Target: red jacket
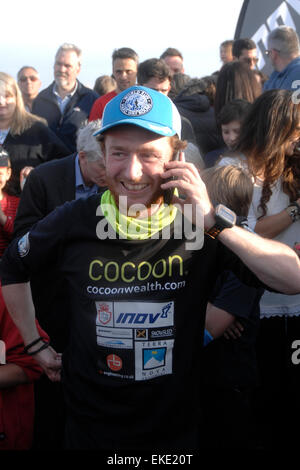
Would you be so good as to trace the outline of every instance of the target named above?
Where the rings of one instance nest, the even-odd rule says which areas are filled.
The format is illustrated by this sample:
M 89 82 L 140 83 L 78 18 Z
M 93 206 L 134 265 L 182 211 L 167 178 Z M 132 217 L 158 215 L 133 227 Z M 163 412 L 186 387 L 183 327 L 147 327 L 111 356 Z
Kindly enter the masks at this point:
M 98 119 L 102 119 L 104 109 L 107 103 L 116 96 L 117 96 L 117 94 L 115 90 L 112 91 L 104 95 L 99 97 L 94 103 L 91 109 L 89 117 L 89 121 L 93 121 Z
M 42 369 L 38 365 L 32 357 L 23 352 L 24 345 L 21 337 L 6 308 L 0 291 L 0 340 L 4 341 L 6 348 L 6 363 L 12 363 L 20 366 L 24 371 L 28 377 L 30 383 L 4 389 L 0 389 L 0 450 L 23 450 L 30 449 L 32 443 L 34 416 L 34 396 L 33 381 L 38 379 L 42 373 Z M 37 324 L 40 335 L 47 339 L 49 338 L 44 331 Z

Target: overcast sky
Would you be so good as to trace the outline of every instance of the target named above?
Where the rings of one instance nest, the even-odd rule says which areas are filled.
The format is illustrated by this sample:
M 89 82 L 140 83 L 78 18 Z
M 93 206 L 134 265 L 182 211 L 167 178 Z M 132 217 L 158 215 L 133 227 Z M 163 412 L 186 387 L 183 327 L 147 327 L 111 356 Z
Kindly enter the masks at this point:
M 140 0 L 117 0 L 111 1 L 79 0 L 54 0 L 50 2 L 33 0 L 16 0 L 12 3 L 2 1 L 1 10 L 1 42 L 0 46 L 1 70 L 15 77 L 22 65 L 31 65 L 39 70 L 44 89 L 53 79 L 53 63 L 56 50 L 64 42 L 73 42 L 83 50 L 82 70 L 79 79 L 86 85 L 92 87 L 96 78 L 100 75 L 111 73 L 111 56 L 113 49 L 121 47 L 131 47 L 138 53 L 141 61 L 153 57 L 158 57 L 168 47 L 176 47 L 183 53 L 186 73 L 193 77 L 199 77 L 210 74 L 220 68 L 219 45 L 224 40 L 233 38 L 243 0 L 149 0 L 144 2 Z

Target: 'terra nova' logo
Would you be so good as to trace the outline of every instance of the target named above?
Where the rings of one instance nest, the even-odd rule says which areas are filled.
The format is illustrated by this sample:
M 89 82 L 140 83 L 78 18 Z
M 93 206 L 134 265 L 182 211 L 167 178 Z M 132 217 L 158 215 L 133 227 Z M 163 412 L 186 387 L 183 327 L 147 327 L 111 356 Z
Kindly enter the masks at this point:
M 139 325 L 150 326 L 158 323 L 161 327 L 164 324 L 173 324 L 173 302 L 170 302 L 162 307 L 160 312 L 152 313 L 131 312 L 120 312 L 116 319 L 116 323 L 118 326 L 125 325 Z M 169 312 L 172 313 L 172 319 L 168 317 Z

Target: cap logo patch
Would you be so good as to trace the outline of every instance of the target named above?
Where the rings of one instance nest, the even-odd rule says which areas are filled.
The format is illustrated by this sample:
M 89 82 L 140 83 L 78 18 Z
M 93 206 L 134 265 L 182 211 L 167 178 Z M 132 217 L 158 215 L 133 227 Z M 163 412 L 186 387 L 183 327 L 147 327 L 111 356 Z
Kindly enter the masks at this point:
M 126 94 L 123 98 L 120 103 L 120 111 L 124 114 L 128 116 L 140 116 L 146 114 L 151 111 L 153 106 L 153 102 L 151 97 L 146 91 L 142 90 L 137 90 L 135 89 Z

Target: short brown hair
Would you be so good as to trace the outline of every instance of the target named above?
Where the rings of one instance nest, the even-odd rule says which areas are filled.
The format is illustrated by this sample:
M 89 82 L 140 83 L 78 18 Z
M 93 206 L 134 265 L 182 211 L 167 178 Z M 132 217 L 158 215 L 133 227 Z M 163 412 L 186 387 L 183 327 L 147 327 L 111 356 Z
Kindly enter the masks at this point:
M 201 173 L 201 177 L 206 185 L 209 197 L 214 205 L 223 204 L 233 211 L 239 216 L 247 216 L 252 199 L 253 193 L 253 184 L 250 175 L 243 169 L 234 165 L 227 165 L 208 168 Z

